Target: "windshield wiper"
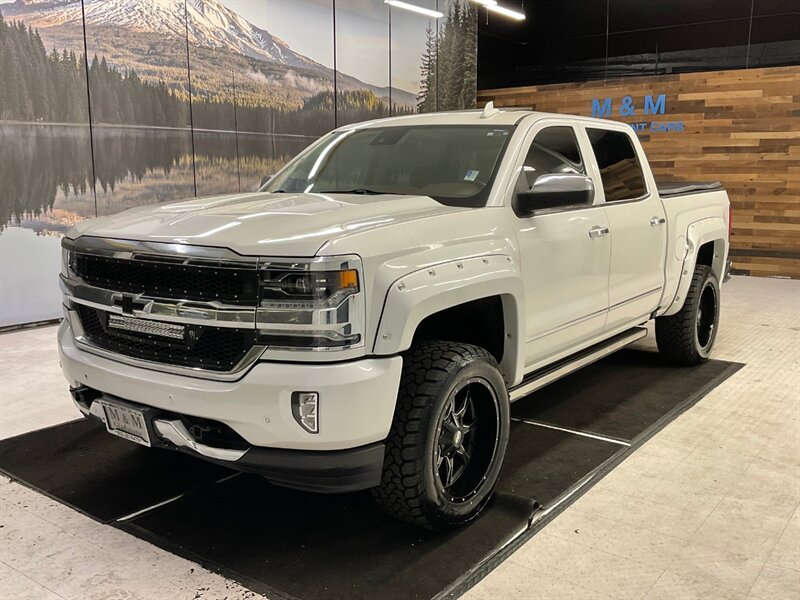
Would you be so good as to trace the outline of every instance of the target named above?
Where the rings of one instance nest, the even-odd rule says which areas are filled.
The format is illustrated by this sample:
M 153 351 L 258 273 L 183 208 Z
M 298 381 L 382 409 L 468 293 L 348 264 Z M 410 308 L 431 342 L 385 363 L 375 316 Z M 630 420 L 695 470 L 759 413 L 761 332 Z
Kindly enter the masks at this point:
M 357 189 L 345 190 L 328 190 L 321 192 L 316 193 L 327 193 L 354 194 L 369 195 L 373 195 L 392 194 L 388 192 L 384 192 L 373 190 L 366 188 L 355 188 Z

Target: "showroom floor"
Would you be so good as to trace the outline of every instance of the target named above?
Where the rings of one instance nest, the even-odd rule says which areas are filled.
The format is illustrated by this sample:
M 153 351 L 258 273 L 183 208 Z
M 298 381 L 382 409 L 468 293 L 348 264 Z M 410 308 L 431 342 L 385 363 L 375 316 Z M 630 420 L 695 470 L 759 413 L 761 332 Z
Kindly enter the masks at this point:
M 800 282 L 736 277 L 723 290 L 723 314 L 714 357 L 747 364 L 647 443 L 464 596 L 476 600 L 491 598 L 745 598 L 762 599 L 800 598 Z M 112 527 L 105 526 L 27 488 L 0 477 L 0 598 L 258 598 L 241 586 Z M 5 438 L 69 420 L 76 416 L 58 367 L 54 327 L 0 334 L 0 437 Z M 652 335 L 643 344 L 653 345 Z

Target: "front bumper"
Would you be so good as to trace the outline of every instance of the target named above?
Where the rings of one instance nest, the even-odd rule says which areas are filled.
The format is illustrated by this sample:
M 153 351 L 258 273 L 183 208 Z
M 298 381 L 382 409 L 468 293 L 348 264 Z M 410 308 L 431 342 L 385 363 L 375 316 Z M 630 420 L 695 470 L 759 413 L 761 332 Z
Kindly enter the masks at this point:
M 277 483 L 310 489 L 315 488 L 314 482 L 334 478 L 344 482 L 346 489 L 348 478 L 358 480 L 365 471 L 374 476 L 375 465 L 382 463 L 383 449 L 382 442 L 388 434 L 394 412 L 402 364 L 402 357 L 375 358 L 339 363 L 257 363 L 237 381 L 214 381 L 155 371 L 129 365 L 93 354 L 76 346 L 68 321 L 63 321 L 58 334 L 60 358 L 63 372 L 73 388 L 84 386 L 99 393 L 172 415 L 182 415 L 215 421 L 227 426 L 246 443 L 246 451 L 238 458 L 234 455 L 212 456 L 188 445 L 181 450 L 242 470 L 269 471 L 269 478 Z M 292 414 L 291 395 L 293 391 L 315 391 L 319 393 L 319 433 L 309 433 L 299 425 Z M 160 432 L 156 437 L 170 447 L 178 447 Z M 91 414 L 90 407 L 77 404 L 84 414 Z
M 199 443 L 194 439 L 182 420 L 173 413 L 124 401 L 101 393 L 85 386 L 70 388 L 76 405 L 84 415 L 106 425 L 105 413 L 98 399 L 111 400 L 140 410 L 146 420 L 151 447 L 180 451 L 232 469 L 262 475 L 274 484 L 306 491 L 325 493 L 344 493 L 376 487 L 380 483 L 384 456 L 384 442 L 378 442 L 350 449 L 334 451 L 319 451 L 293 450 L 257 447 L 222 448 Z

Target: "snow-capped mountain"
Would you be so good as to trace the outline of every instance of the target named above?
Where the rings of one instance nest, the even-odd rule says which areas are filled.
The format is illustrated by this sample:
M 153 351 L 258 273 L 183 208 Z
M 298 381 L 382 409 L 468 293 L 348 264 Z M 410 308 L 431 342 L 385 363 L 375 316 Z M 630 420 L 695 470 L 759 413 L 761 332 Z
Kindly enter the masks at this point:
M 85 0 L 84 7 L 87 26 L 115 27 L 135 31 L 182 37 L 188 35 L 190 43 L 217 48 L 225 48 L 257 59 L 277 62 L 289 66 L 324 69 L 323 65 L 295 52 L 283 41 L 248 21 L 216 0 L 155 0 Z M 74 22 L 80 22 L 82 11 L 80 0 L 18 0 L 12 4 L 3 6 L 3 14 L 9 18 L 18 18 L 35 27 L 44 28 Z
M 133 67 L 141 74 L 160 78 L 166 75 L 140 49 L 129 48 L 133 36 L 140 34 L 145 38 L 159 37 L 184 44 L 187 36 L 191 45 L 216 49 L 231 56 L 243 56 L 273 65 L 267 67 L 268 77 L 249 67 L 239 71 L 243 79 L 255 85 L 260 81 L 273 88 L 277 79 L 284 90 L 294 90 L 304 98 L 324 88 L 330 89 L 333 69 L 296 52 L 283 40 L 250 22 L 218 0 L 105 0 L 84 0 L 82 11 L 81 0 L 17 0 L 11 3 L 0 3 L 0 10 L 6 20 L 19 20 L 39 30 L 47 47 L 71 48 L 78 52 L 83 50 L 82 36 L 75 35 L 82 30 L 81 18 L 85 10 L 86 26 L 95 32 L 90 41 L 90 52 L 106 55 L 110 63 L 123 67 Z M 388 98 L 390 88 L 365 82 L 340 71 L 337 81 L 340 90 L 371 90 L 377 97 Z M 411 106 L 416 106 L 416 95 L 393 86 L 391 91 L 393 102 Z M 204 63 L 210 71 L 219 68 L 194 54 L 192 58 L 194 68 L 201 69 Z

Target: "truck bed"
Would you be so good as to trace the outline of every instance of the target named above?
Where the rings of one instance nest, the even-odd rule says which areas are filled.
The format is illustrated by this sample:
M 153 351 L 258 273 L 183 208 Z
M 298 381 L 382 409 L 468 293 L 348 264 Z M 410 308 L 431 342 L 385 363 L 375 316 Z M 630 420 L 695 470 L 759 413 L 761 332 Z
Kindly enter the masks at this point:
M 667 198 L 671 197 L 711 191 L 722 190 L 722 186 L 720 182 L 695 182 L 682 181 L 678 182 L 656 182 L 656 186 L 659 194 L 662 198 Z

